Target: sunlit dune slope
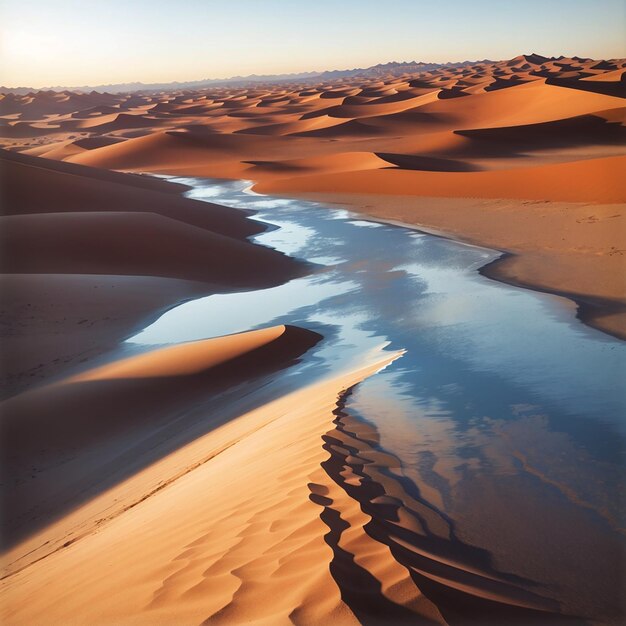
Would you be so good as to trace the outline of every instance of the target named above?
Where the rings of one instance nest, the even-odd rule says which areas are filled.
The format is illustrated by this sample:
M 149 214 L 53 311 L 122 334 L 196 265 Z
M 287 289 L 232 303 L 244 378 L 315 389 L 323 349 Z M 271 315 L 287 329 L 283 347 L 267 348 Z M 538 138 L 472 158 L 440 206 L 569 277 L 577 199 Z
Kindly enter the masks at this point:
M 251 392 L 255 387 L 253 381 L 287 366 L 322 338 L 317 333 L 290 326 L 279 326 L 270 328 L 163 348 L 110 363 L 21 394 L 2 403 L 1 417 L 3 474 L 13 487 L 4 492 L 4 542 L 12 545 L 67 513 L 78 503 L 85 501 L 164 455 L 228 419 L 228 410 L 219 411 L 221 394 L 230 388 L 245 384 Z M 188 414 L 201 406 L 205 407 L 201 416 Z
M 455 537 L 447 519 L 413 493 L 396 457 L 378 447 L 376 430 L 352 418 L 343 406 L 352 387 L 400 355 L 377 353 L 361 367 L 272 398 L 257 397 L 257 405 L 239 404 L 240 413 L 110 488 L 18 547 L 23 556 L 10 565 L 12 573 L 2 581 L 3 618 L 23 624 L 55 623 L 70 611 L 76 621 L 98 624 L 116 623 L 299 624 L 419 623 L 436 624 L 454 623 L 470 605 L 483 624 L 521 623 L 570 624 L 579 622 L 559 615 L 559 606 L 521 578 L 498 571 L 483 553 Z M 94 378 L 115 385 L 114 371 L 101 370 Z M 127 373 L 138 373 L 146 363 L 127 364 Z M 454 558 L 444 547 L 451 540 L 455 545 Z M 217 421 L 222 408 L 218 403 L 211 412 Z M 276 328 L 260 332 L 275 335 Z M 250 396 L 264 392 L 257 387 Z
M 279 194 L 301 191 L 327 193 L 335 192 L 479 198 L 506 198 L 601 203 L 617 203 L 626 202 L 626 181 L 621 175 L 626 167 L 626 155 L 605 158 L 506 170 L 471 172 L 408 170 L 401 168 L 378 169 L 374 171 L 352 171 L 339 174 L 317 175 L 264 182 L 257 185 L 256 190 L 262 193 Z

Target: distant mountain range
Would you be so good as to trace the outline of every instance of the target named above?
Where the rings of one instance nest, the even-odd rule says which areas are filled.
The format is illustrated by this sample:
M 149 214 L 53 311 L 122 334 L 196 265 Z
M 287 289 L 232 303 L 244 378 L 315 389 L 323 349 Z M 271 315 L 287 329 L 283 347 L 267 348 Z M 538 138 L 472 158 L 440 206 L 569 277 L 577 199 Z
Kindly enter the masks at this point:
M 253 84 L 295 81 L 307 82 L 312 81 L 321 82 L 355 76 L 372 77 L 393 74 L 413 73 L 441 68 L 451 68 L 480 63 L 491 63 L 487 59 L 480 61 L 467 61 L 452 63 L 428 63 L 412 61 L 408 62 L 390 62 L 365 68 L 284 74 L 237 76 L 224 79 L 207 79 L 183 82 L 151 83 L 134 82 L 91 86 L 55 86 L 39 89 L 28 87 L 11 88 L 0 86 L 0 93 L 9 93 L 21 95 L 39 91 L 51 91 L 60 92 L 65 91 L 100 92 L 113 93 L 166 91 L 203 88 L 208 87 L 246 87 Z

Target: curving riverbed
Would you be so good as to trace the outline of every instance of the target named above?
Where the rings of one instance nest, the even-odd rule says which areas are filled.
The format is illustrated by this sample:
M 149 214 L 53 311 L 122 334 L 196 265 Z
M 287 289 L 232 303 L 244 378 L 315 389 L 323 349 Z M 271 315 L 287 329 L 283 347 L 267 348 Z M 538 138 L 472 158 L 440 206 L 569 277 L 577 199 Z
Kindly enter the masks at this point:
M 626 398 L 622 382 L 626 366 L 626 344 L 580 323 L 567 300 L 498 283 L 479 275 L 479 268 L 497 258 L 500 253 L 397 226 L 364 220 L 350 213 L 302 201 L 270 198 L 249 192 L 247 183 L 184 178 L 172 180 L 192 186 L 189 197 L 257 211 L 255 218 L 276 226 L 254 240 L 314 264 L 309 275 L 271 289 L 205 297 L 177 306 L 128 341 L 138 347 L 200 339 L 276 324 L 293 324 L 318 331 L 326 338 L 285 374 L 295 380 L 311 382 L 368 361 L 380 350 L 404 350 L 402 357 L 346 394 L 337 418 L 338 440 L 350 433 L 352 443 L 343 442 L 358 460 L 361 446 L 385 451 L 399 467 L 379 476 L 364 463 L 348 461 L 361 477 L 360 484 L 397 482 L 406 497 L 393 499 L 393 515 L 372 505 L 372 499 L 353 485 L 345 487 L 373 519 L 371 533 L 391 547 L 393 554 L 432 595 L 448 593 L 439 605 L 452 607 L 447 619 L 454 624 L 456 573 L 474 571 L 476 596 L 507 598 L 514 604 L 612 623 L 620 612 L 624 534 L 623 460 Z M 393 531 L 393 516 L 402 508 L 421 520 L 410 553 Z M 362 423 L 372 430 L 367 438 L 355 437 L 348 425 Z M 327 442 L 331 462 L 338 450 Z

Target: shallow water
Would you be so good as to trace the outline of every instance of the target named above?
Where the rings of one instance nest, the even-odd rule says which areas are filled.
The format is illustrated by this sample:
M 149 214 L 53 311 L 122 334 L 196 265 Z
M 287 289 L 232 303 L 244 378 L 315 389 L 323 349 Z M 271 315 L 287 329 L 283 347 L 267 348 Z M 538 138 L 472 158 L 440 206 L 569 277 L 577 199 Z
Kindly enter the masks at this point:
M 129 341 L 141 345 L 162 344 L 206 338 L 284 322 L 320 331 L 326 339 L 287 374 L 313 380 L 367 361 L 379 349 L 407 351 L 401 358 L 357 387 L 348 400 L 346 410 L 377 427 L 382 447 L 396 456 L 424 499 L 449 519 L 464 543 L 488 550 L 498 569 L 523 576 L 547 596 L 558 600 L 566 612 L 609 620 L 619 612 L 624 519 L 623 470 L 626 397 L 622 383 L 626 365 L 626 344 L 581 324 L 560 298 L 504 285 L 479 275 L 478 268 L 498 257 L 499 253 L 396 226 L 367 221 L 352 214 L 303 201 L 271 198 L 246 191 L 246 183 L 174 178 L 193 187 L 189 197 L 259 211 L 255 218 L 279 227 L 257 236 L 254 241 L 317 264 L 320 271 L 272 289 L 205 297 L 174 308 Z

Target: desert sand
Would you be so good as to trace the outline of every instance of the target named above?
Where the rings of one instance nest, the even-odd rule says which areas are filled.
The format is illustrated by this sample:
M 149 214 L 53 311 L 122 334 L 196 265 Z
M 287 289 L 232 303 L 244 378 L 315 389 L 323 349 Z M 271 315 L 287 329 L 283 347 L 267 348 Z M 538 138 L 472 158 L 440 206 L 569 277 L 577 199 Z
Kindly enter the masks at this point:
M 308 331 L 279 327 L 164 349 L 93 370 L 15 398 L 5 409 L 9 418 L 19 422 L 21 412 L 40 422 L 54 416 L 56 438 L 44 431 L 47 454 L 34 454 L 41 444 L 29 436 L 15 437 L 25 445 L 8 456 L 12 473 L 24 468 L 17 494 L 39 495 L 37 514 L 51 514 L 40 503 L 67 504 L 69 510 L 43 526 L 24 502 L 18 535 L 29 522 L 35 530 L 6 554 L 6 574 L 2 582 L 3 620 L 10 624 L 63 623 L 69 613 L 76 623 L 200 623 L 317 624 L 400 623 L 445 624 L 470 610 L 487 625 L 534 618 L 541 623 L 560 623 L 554 602 L 522 588 L 505 574 L 471 560 L 472 547 L 461 544 L 455 558 L 425 527 L 447 526 L 437 513 L 405 491 L 395 458 L 375 449 L 376 431 L 342 413 L 342 401 L 352 386 L 402 354 L 370 354 L 367 365 L 309 386 L 283 390 L 279 397 L 271 397 L 261 384 L 246 385 L 247 394 L 234 403 L 236 391 L 211 403 L 210 419 L 200 420 L 202 404 L 182 423 L 175 424 L 179 437 L 154 449 L 155 423 L 136 418 L 150 401 L 149 389 L 128 385 L 129 379 L 145 379 L 148 386 L 184 390 L 186 402 L 197 404 L 199 388 L 206 401 L 212 397 L 203 380 L 224 387 L 223 375 L 264 376 L 272 366 L 281 366 L 321 338 Z M 77 430 L 70 417 L 81 403 L 92 407 L 104 393 L 109 402 Z M 114 443 L 121 427 L 134 443 L 123 455 Z M 80 507 L 70 507 L 85 485 L 91 486 L 90 499 Z M 170 408 L 161 409 L 158 423 L 172 431 Z M 58 465 L 68 446 L 77 457 Z M 121 409 L 123 418 L 101 425 Z M 106 467 L 115 467 L 114 475 L 101 478 Z M 250 369 L 242 372 L 238 359 L 246 359 Z M 134 417 L 128 416 L 129 394 L 138 394 L 130 404 Z M 435 605 L 421 590 L 438 599 Z
M 625 61 L 543 57 L 532 53 L 504 61 L 440 68 L 413 75 L 388 69 L 376 76 L 350 77 L 326 84 L 287 83 L 173 92 L 121 94 L 36 92 L 23 95 L 6 94 L 0 102 L 5 127 L 0 132 L 4 145 L 27 154 L 102 168 L 131 171 L 251 179 L 259 192 L 320 199 L 375 216 L 438 230 L 512 254 L 488 271 L 495 278 L 570 296 L 580 305 L 580 316 L 589 323 L 616 336 L 626 337 L 624 273 L 624 205 L 626 201 L 624 141 Z
M 626 338 L 624 132 L 625 61 L 531 56 L 407 74 L 393 71 L 318 84 L 307 82 L 129 94 L 46 92 L 0 95 L 2 198 L 0 222 L 2 369 L 3 572 L 0 585 L 0 620 L 14 625 L 59 624 L 457 624 L 470 614 L 479 625 L 579 623 L 564 608 L 488 560 L 478 549 L 456 537 L 451 521 L 408 487 L 399 459 L 376 448 L 377 430 L 343 411 L 352 388 L 403 354 L 377 349 L 356 366 L 314 382 L 283 376 L 286 369 L 325 340 L 310 329 L 279 325 L 148 350 L 121 346 L 122 341 L 180 302 L 205 295 L 276 286 L 314 269 L 248 239 L 265 228 L 248 212 L 184 198 L 185 187 L 146 174 L 162 174 L 251 180 L 259 193 L 308 198 L 346 207 L 377 219 L 432 229 L 504 252 L 503 258 L 480 270 L 489 277 L 572 298 L 583 321 L 618 337 Z
M 180 193 L 186 188 L 153 178 L 127 175 L 30 157 L 4 151 L 0 155 L 4 179 L 1 224 L 2 276 L 3 396 L 10 395 L 65 372 L 68 368 L 79 367 L 109 350 L 164 310 L 191 297 L 232 290 L 275 285 L 304 272 L 303 266 L 279 253 L 250 244 L 246 237 L 263 231 L 264 225 L 248 220 L 246 212 L 186 199 Z M 263 272 L 251 272 L 251 266 L 263 268 Z

